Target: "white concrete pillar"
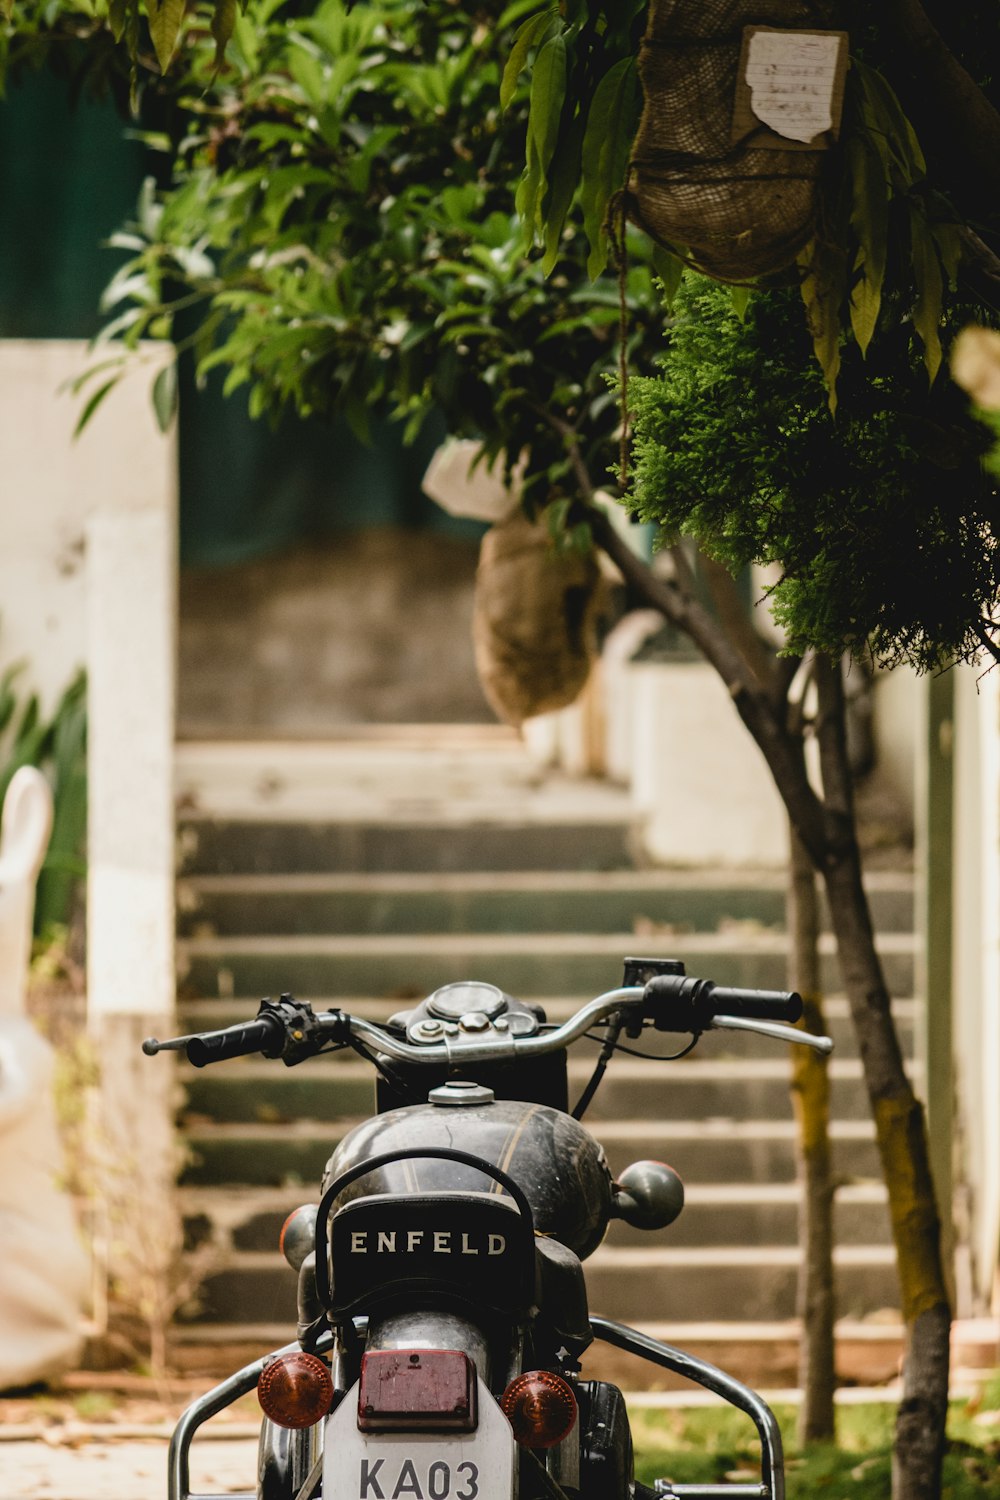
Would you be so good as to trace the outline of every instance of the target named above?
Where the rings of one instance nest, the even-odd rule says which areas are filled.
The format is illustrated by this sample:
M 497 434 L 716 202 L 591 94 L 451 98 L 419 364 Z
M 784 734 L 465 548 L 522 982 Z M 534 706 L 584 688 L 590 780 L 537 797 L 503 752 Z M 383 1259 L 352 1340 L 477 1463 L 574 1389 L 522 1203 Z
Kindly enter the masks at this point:
M 173 914 L 173 762 L 174 556 L 173 515 L 165 509 L 98 511 L 89 519 L 86 535 L 89 745 L 88 928 L 88 988 L 90 1015 L 172 1016 L 174 1008 Z
M 953 968 L 955 1058 L 961 1159 L 959 1166 L 968 1202 L 973 1310 L 985 1311 L 994 1298 L 994 1312 L 1000 1312 L 1000 1097 L 997 1081 L 1000 1076 L 1000 672 L 966 667 L 955 669 L 954 951 Z

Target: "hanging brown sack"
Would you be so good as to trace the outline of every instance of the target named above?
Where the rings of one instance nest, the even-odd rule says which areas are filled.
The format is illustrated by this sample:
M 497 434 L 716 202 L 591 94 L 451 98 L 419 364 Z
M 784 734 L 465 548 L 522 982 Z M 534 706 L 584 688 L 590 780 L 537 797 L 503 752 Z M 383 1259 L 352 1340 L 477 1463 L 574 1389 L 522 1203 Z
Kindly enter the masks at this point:
M 597 652 L 595 624 L 602 580 L 594 554 L 557 550 L 545 523 L 532 522 L 519 510 L 484 534 L 476 579 L 473 630 L 476 666 L 485 696 L 499 717 L 516 726 L 532 716 L 564 707 L 576 699 L 586 683 Z
M 831 25 L 834 5 L 815 0 L 653 0 L 638 64 L 645 101 L 632 156 L 632 172 L 626 201 L 628 216 L 657 242 L 682 249 L 699 268 L 722 280 L 745 281 L 788 266 L 813 233 L 823 146 L 836 134 L 836 123 L 822 142 L 787 144 L 747 112 L 742 124 L 736 107 L 744 26 L 812 31 Z M 845 47 L 839 81 L 841 92 Z

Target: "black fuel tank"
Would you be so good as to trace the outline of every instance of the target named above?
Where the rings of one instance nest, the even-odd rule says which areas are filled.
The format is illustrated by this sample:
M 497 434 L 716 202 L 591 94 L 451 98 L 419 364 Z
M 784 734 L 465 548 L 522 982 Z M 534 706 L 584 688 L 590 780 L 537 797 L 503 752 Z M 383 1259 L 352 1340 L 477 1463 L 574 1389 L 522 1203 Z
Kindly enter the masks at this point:
M 602 1148 L 573 1117 L 542 1104 L 490 1099 L 488 1090 L 482 1089 L 483 1101 L 458 1107 L 432 1103 L 399 1108 L 374 1117 L 349 1132 L 338 1145 L 325 1170 L 324 1191 L 337 1175 L 376 1155 L 399 1149 L 450 1147 L 476 1154 L 510 1174 L 524 1191 L 533 1211 L 535 1230 L 560 1241 L 584 1260 L 600 1244 L 611 1216 L 612 1200 L 611 1177 Z M 483 1175 L 459 1163 L 415 1158 L 388 1165 L 346 1187 L 342 1203 L 364 1194 L 424 1191 L 489 1190 L 491 1184 Z

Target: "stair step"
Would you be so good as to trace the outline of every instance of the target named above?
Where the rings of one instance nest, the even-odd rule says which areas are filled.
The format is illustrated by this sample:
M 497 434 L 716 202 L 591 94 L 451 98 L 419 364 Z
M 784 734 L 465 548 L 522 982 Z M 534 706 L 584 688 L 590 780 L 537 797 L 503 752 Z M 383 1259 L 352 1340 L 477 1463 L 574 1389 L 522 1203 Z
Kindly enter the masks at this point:
M 586 1115 L 593 1124 L 626 1116 L 655 1120 L 704 1118 L 752 1120 L 791 1116 L 791 1059 L 781 1055 L 765 1060 L 719 1060 L 710 1056 L 712 1038 L 705 1046 L 705 1060 L 692 1056 L 670 1064 L 626 1058 L 614 1058 Z M 335 1054 L 290 1073 L 269 1063 L 238 1061 L 224 1068 L 184 1075 L 187 1114 L 223 1122 L 273 1122 L 298 1119 L 332 1122 L 374 1111 L 374 1072 L 368 1064 Z M 870 1109 L 858 1059 L 831 1060 L 831 1114 L 838 1119 L 866 1119 Z M 592 1073 L 597 1049 L 592 1058 L 569 1062 L 570 1100 L 578 1098 Z
M 539 819 L 529 823 L 483 815 L 477 820 L 451 823 L 434 819 L 386 822 L 368 821 L 316 823 L 183 818 L 179 828 L 180 873 L 189 875 L 300 872 L 451 872 L 482 869 L 537 870 L 614 869 L 633 865 L 636 845 L 633 816 L 620 803 L 600 817 Z
M 613 1175 L 638 1158 L 668 1159 L 686 1182 L 790 1182 L 795 1178 L 795 1124 L 789 1120 L 741 1122 L 721 1121 L 678 1121 L 663 1125 L 656 1122 L 622 1120 L 602 1124 L 595 1134 L 605 1147 Z M 189 1156 L 181 1181 L 190 1185 L 231 1184 L 276 1185 L 301 1182 L 313 1196 L 334 1147 L 350 1127 L 348 1122 L 328 1124 L 308 1120 L 281 1126 L 263 1124 L 191 1125 L 186 1132 Z M 851 1180 L 877 1180 L 880 1171 L 871 1121 L 834 1121 L 831 1126 L 834 1172 Z
M 301 995 L 340 993 L 379 996 L 420 996 L 446 983 L 473 978 L 487 979 L 514 995 L 598 994 L 618 984 L 623 956 L 641 950 L 644 955 L 680 958 L 690 973 L 724 984 L 758 988 L 784 989 L 787 969 L 787 941 L 781 934 L 696 934 L 679 936 L 618 934 L 520 934 L 236 937 L 190 938 L 179 944 L 178 967 L 189 995 L 206 996 L 290 990 Z M 912 994 L 915 944 L 911 933 L 883 934 L 878 944 L 890 993 Z M 831 937 L 820 940 L 823 987 L 838 987 L 837 962 Z
M 488 814 L 510 821 L 555 808 L 598 817 L 603 810 L 629 805 L 626 792 L 605 782 L 572 778 L 541 767 L 528 753 L 517 732 L 500 725 L 402 726 L 365 728 L 327 741 L 187 742 L 177 747 L 175 780 L 178 804 L 183 813 L 228 820 L 357 821 L 359 815 L 386 821 L 429 808 L 449 819 Z
M 243 998 L 190 1000 L 182 998 L 179 1003 L 179 1025 L 186 1031 L 214 1029 L 252 1018 L 258 1007 L 258 998 L 246 994 Z M 770 1061 L 781 1055 L 781 1046 L 772 1040 L 751 1034 L 719 1031 L 702 1038 L 697 1055 L 719 1060 L 759 1057 Z M 398 998 L 386 1000 L 366 996 L 342 995 L 337 998 L 321 998 L 313 995 L 312 1006 L 318 1012 L 339 1006 L 347 1012 L 381 1024 L 408 1002 Z M 855 1057 L 857 1051 L 847 1000 L 843 995 L 832 994 L 823 1002 L 827 1025 L 835 1045 L 835 1058 Z M 895 999 L 892 1004 L 893 1017 L 905 1056 L 913 1055 L 916 1003 L 913 999 Z M 531 1003 L 542 1005 L 550 1021 L 563 1022 L 582 1004 L 582 997 L 527 995 L 520 997 Z M 582 1042 L 575 1046 L 573 1056 L 587 1055 L 581 1051 L 589 1044 Z M 209 1076 L 221 1076 L 227 1073 L 227 1069 L 216 1070 Z M 621 1059 L 616 1059 L 608 1073 L 612 1076 Z M 280 1076 L 295 1076 L 278 1067 Z
M 750 1321 L 785 1319 L 794 1316 L 799 1250 L 792 1246 L 768 1246 L 751 1249 L 733 1246 L 687 1250 L 600 1249 L 587 1263 L 586 1274 L 591 1311 L 631 1323 L 655 1310 L 665 1318 L 683 1316 L 696 1321 L 708 1320 L 721 1306 L 737 1310 Z M 277 1252 L 246 1252 L 229 1256 L 202 1284 L 195 1320 L 241 1323 L 249 1312 L 266 1306 L 270 1318 L 295 1322 L 296 1277 Z M 858 1319 L 894 1306 L 898 1294 L 893 1250 L 884 1246 L 846 1246 L 834 1252 L 839 1306 L 844 1314 Z
M 617 1220 L 610 1225 L 605 1243 L 609 1248 L 663 1246 L 675 1248 L 731 1244 L 738 1225 L 741 1243 L 795 1245 L 801 1192 L 796 1183 L 755 1185 L 741 1184 L 688 1184 L 684 1212 L 668 1229 L 649 1233 Z M 238 1251 L 268 1251 L 277 1246 L 281 1228 L 288 1215 L 311 1195 L 302 1187 L 292 1188 L 226 1190 L 183 1188 L 182 1205 L 190 1243 L 202 1243 L 213 1229 L 222 1243 Z M 889 1244 L 890 1232 L 885 1190 L 881 1183 L 862 1183 L 840 1187 L 835 1198 L 835 1228 L 838 1245 Z M 310 1197 L 318 1200 L 318 1183 Z
M 752 882 L 694 872 L 613 870 L 604 872 L 469 872 L 459 875 L 356 875 L 304 874 L 201 876 L 178 882 L 179 930 L 182 936 L 238 936 L 243 933 L 286 935 L 509 932 L 516 933 L 568 931 L 654 933 L 770 928 L 780 930 L 785 926 L 785 879 L 779 874 L 762 874 Z M 868 890 L 877 929 L 883 932 L 912 930 L 914 881 L 907 875 L 881 875 L 869 881 Z

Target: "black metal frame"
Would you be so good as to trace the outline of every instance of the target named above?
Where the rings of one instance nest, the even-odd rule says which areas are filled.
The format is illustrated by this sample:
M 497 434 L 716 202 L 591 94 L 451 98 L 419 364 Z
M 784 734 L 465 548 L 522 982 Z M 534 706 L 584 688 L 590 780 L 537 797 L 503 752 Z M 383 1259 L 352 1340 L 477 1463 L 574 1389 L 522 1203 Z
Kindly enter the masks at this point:
M 761 1484 L 669 1485 L 660 1480 L 655 1493 L 667 1500 L 784 1500 L 783 1448 L 780 1430 L 772 1411 L 757 1393 L 716 1366 L 609 1319 L 591 1315 L 590 1324 L 595 1337 L 686 1378 L 717 1395 L 752 1419 L 761 1441 Z M 225 1497 L 194 1494 L 190 1491 L 190 1446 L 199 1427 L 255 1387 L 265 1363 L 276 1355 L 299 1349 L 299 1343 L 291 1343 L 241 1369 L 191 1404 L 182 1415 L 171 1438 L 168 1459 L 168 1500 L 257 1500 L 256 1492 L 242 1492 Z M 552 1497 L 563 1496 L 563 1491 L 550 1479 Z M 321 1339 L 321 1348 L 328 1348 L 333 1339 L 330 1332 Z

